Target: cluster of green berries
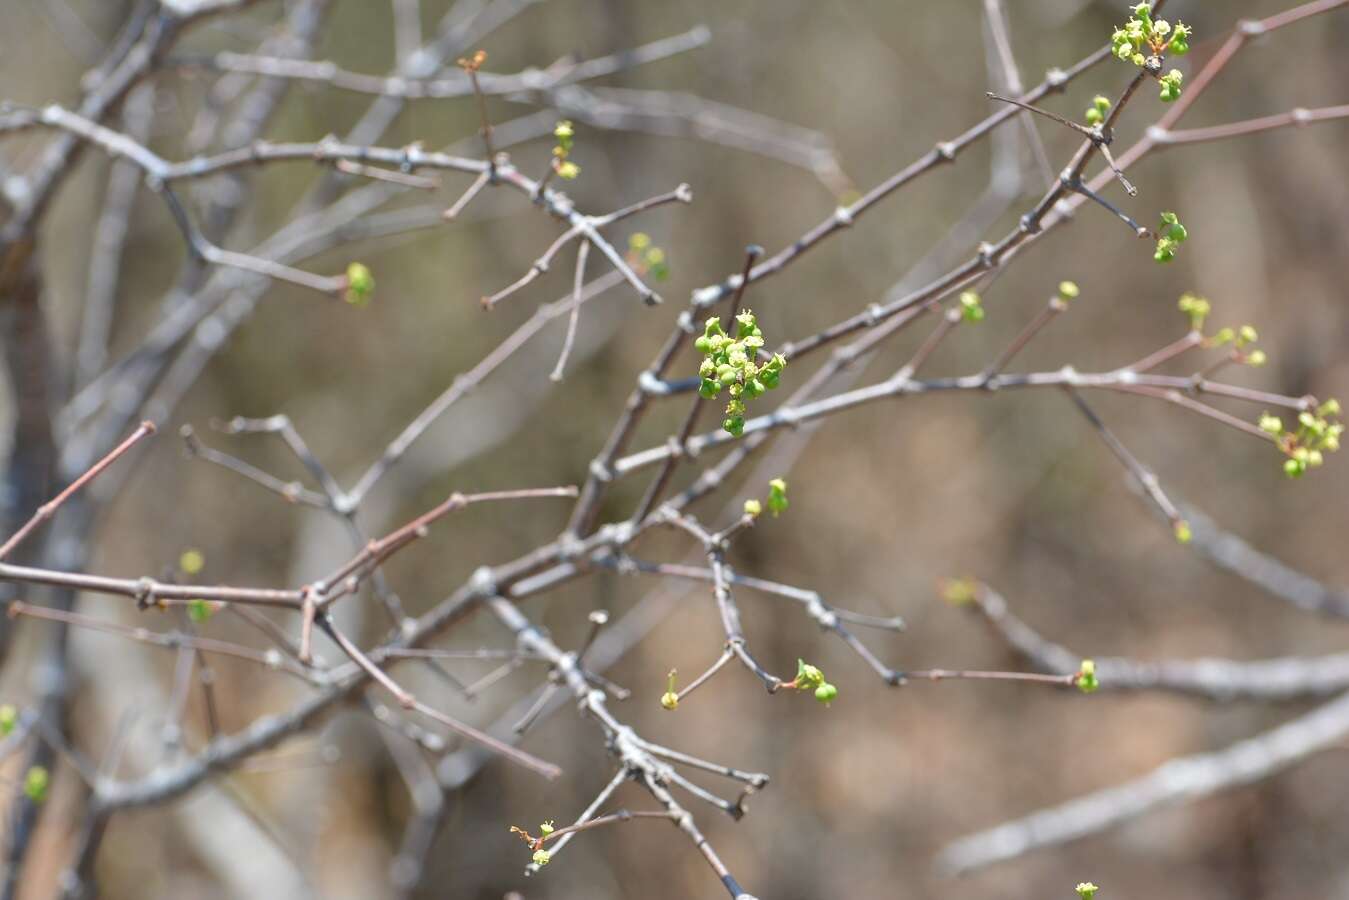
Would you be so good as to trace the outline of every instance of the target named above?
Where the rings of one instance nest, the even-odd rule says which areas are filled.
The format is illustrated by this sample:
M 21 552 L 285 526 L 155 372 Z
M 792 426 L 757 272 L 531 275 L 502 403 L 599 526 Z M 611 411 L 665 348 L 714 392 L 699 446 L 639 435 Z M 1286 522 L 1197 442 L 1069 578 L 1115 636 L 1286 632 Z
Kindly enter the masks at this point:
M 801 691 L 812 691 L 816 700 L 828 706 L 838 695 L 838 689 L 832 684 L 826 681 L 821 670 L 816 667 L 798 659 L 798 671 L 795 679 L 783 686 Z
M 1083 659 L 1078 670 L 1074 677 L 1074 684 L 1082 693 L 1087 694 L 1093 693 L 1099 689 L 1099 682 L 1097 678 L 1094 661 L 1090 659 Z
M 643 232 L 637 232 L 630 236 L 627 260 L 641 275 L 649 274 L 655 281 L 666 281 L 669 277 L 670 271 L 664 250 L 653 245 L 649 235 Z
M 1164 102 L 1172 102 L 1178 99 L 1181 93 L 1180 87 L 1184 76 L 1178 69 L 1171 69 L 1168 73 L 1159 77 L 1160 93 L 1160 99 Z
M 763 335 L 752 312 L 745 310 L 737 314 L 734 339 L 725 333 L 719 317 L 713 316 L 706 321 L 704 334 L 695 340 L 695 348 L 705 356 L 699 370 L 700 380 L 699 394 L 706 399 L 717 398 L 724 387 L 729 395 L 723 429 L 733 436 L 739 437 L 744 431 L 746 403 L 777 387 L 787 360 L 779 353 L 761 365 L 757 363 L 757 353 L 764 345 Z
M 1176 213 L 1167 211 L 1160 214 L 1160 223 L 1154 258 L 1159 263 L 1167 263 L 1174 259 L 1180 244 L 1188 240 L 1188 232 L 1184 225 L 1180 222 Z
M 1092 105 L 1085 111 L 1085 119 L 1088 125 L 1094 126 L 1102 124 L 1112 105 L 1109 99 L 1101 95 L 1098 95 L 1093 98 Z
M 364 307 L 372 298 L 375 287 L 375 281 L 369 268 L 358 262 L 351 262 L 348 267 L 346 273 L 346 282 L 345 299 L 348 304 L 358 307 Z
M 553 168 L 558 176 L 567 180 L 574 180 L 581 172 L 579 165 L 569 159 L 573 146 L 575 132 L 573 123 L 569 120 L 561 120 L 556 125 L 553 132 L 556 142 L 553 151 Z
M 1168 53 L 1178 56 L 1188 53 L 1191 28 L 1178 21 L 1174 27 L 1165 20 L 1152 20 L 1149 4 L 1140 2 L 1132 10 L 1133 15 L 1124 26 L 1115 30 L 1112 35 L 1112 52 L 1118 58 L 1140 67 L 1147 66 L 1154 72 L 1160 71 L 1160 57 Z M 1173 69 L 1166 74 L 1158 77 L 1161 90 L 1160 99 L 1164 102 L 1171 102 L 1179 98 L 1182 73 Z
M 1304 411 L 1298 415 L 1296 428 L 1288 429 L 1279 416 L 1266 413 L 1259 419 L 1259 428 L 1273 438 L 1284 453 L 1288 456 L 1283 465 L 1284 473 L 1291 478 L 1299 478 L 1310 468 L 1317 468 L 1323 464 L 1324 454 L 1338 450 L 1344 425 L 1338 421 L 1341 409 L 1337 400 L 1331 399 L 1319 405 L 1314 411 Z

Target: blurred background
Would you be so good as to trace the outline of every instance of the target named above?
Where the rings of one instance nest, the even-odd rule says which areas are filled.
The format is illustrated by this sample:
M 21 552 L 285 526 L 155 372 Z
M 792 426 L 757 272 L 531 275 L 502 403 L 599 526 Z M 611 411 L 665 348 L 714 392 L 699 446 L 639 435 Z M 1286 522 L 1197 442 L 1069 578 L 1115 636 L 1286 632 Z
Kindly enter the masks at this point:
M 635 694 L 613 710 L 650 740 L 773 777 L 740 823 L 695 805 L 698 821 L 744 887 L 760 897 L 1061 898 L 1089 879 L 1108 897 L 1349 897 L 1348 746 L 1265 782 L 1143 818 L 1121 830 L 1031 855 L 954 882 L 934 872 L 934 854 L 957 837 L 1147 772 L 1173 756 L 1219 748 L 1292 717 L 1304 707 L 1210 703 L 1164 695 L 1100 693 L 1089 698 L 1037 686 L 954 682 L 890 688 L 785 600 L 740 593 L 749 645 L 772 671 L 791 672 L 798 655 L 818 663 L 843 694 L 828 710 L 800 696 L 769 696 L 741 669 L 728 670 L 670 715 L 656 704 L 669 668 L 693 675 L 717 657 L 723 636 L 705 587 L 604 573 L 523 605 L 565 647 L 580 641 L 591 609 L 665 618 L 606 674 Z M 986 116 L 1003 73 L 989 70 L 982 2 L 556 0 L 531 6 L 482 42 L 495 72 L 601 55 L 707 25 L 707 46 L 599 81 L 597 87 L 664 92 L 704 117 L 667 135 L 604 129 L 575 113 L 580 178 L 566 187 L 584 211 L 605 212 L 688 182 L 696 202 L 647 212 L 615 234 L 645 230 L 669 257 L 666 305 L 648 310 L 618 288 L 583 309 L 577 354 L 562 385 L 547 379 L 562 342 L 563 318 L 432 429 L 371 497 L 361 524 L 381 534 L 456 491 L 579 483 L 632 386 L 693 290 L 739 269 L 746 243 L 779 250 L 846 201 Z M 933 396 L 869 406 L 826 420 L 786 471 L 754 468 L 695 509 L 714 524 L 779 473 L 791 483 L 791 510 L 736 542 L 735 570 L 820 591 L 834 605 L 908 620 L 908 633 L 863 636 L 882 658 L 899 668 L 1026 668 L 975 616 L 940 601 L 937 579 L 966 573 L 988 581 L 1031 625 L 1086 656 L 1261 658 L 1345 650 L 1349 623 L 1311 617 L 1206 564 L 1152 515 L 1105 446 L 1058 391 Z M 487 314 L 477 300 L 517 278 L 559 232 L 516 192 L 488 191 L 454 223 L 357 242 L 304 264 L 327 274 L 358 258 L 376 274 L 377 300 L 361 311 L 278 284 L 216 355 L 100 522 L 94 572 L 127 577 L 165 572 L 189 546 L 203 551 L 207 581 L 259 585 L 302 584 L 351 554 L 342 528 L 180 451 L 177 425 L 287 480 L 305 475 L 276 440 L 211 433 L 210 421 L 284 412 L 347 487 L 407 421 L 542 305 L 570 291 L 570 259 Z M 932 376 L 974 373 L 1039 309 L 1061 278 L 1079 283 L 1083 296 L 1011 368 L 1109 370 L 1184 334 L 1176 298 L 1187 289 L 1211 298 L 1213 326 L 1255 323 L 1271 363 L 1229 379 L 1285 394 L 1349 394 L 1349 123 L 1333 122 L 1155 153 L 1129 173 L 1141 193 L 1126 206 L 1147 223 L 1162 209 L 1179 210 L 1192 238 L 1165 268 L 1110 215 L 1093 206 L 1020 256 L 986 293 L 987 321 L 950 339 L 924 371 Z M 389 873 L 413 808 L 388 743 L 369 717 L 352 708 L 189 798 L 112 818 L 96 870 L 103 897 L 395 896 Z M 571 821 L 613 774 L 596 729 L 566 705 L 535 727 L 522 746 L 565 767 L 557 783 L 493 761 L 451 793 L 417 898 L 712 898 L 722 891 L 699 855 L 671 828 L 640 822 L 583 834 L 537 878 L 520 874 L 529 854 L 507 826 Z M 814 331 L 939 272 L 966 258 L 979 238 L 999 239 L 1045 189 L 1020 125 L 1007 125 L 997 154 L 984 140 L 748 293 L 770 346 Z M 1171 490 L 1256 546 L 1334 586 L 1349 583 L 1343 548 L 1349 493 L 1341 459 L 1301 481 L 1286 480 L 1269 445 L 1138 396 L 1092 396 L 1099 414 Z M 1251 44 L 1182 123 L 1189 128 L 1347 101 L 1349 12 L 1339 10 Z M 78 103 L 80 78 L 128 12 L 121 2 L 9 0 L 0 5 L 0 95 L 20 103 Z M 123 776 L 156 750 L 175 656 L 100 633 L 74 636 L 76 742 L 96 758 L 119 729 L 129 734 Z M 475 507 L 444 521 L 387 569 L 410 612 L 431 608 L 480 565 L 507 561 L 558 534 L 568 503 Z M 109 175 L 107 158 L 89 152 L 45 223 L 41 243 L 55 340 L 66 356 L 76 345 L 90 241 Z M 110 358 L 138 345 L 184 260 L 183 244 L 157 197 L 141 190 L 131 222 Z M 1126 17 L 1123 3 L 1009 1 L 1010 43 L 1027 86 L 1088 54 Z M 336 0 L 314 56 L 374 75 L 391 69 L 395 43 L 388 3 Z M 305 696 L 295 682 L 223 659 L 215 663 L 219 726 L 232 732 Z M 255 190 L 227 246 L 250 248 L 277 228 L 320 172 L 301 163 L 249 172 Z M 310 141 L 351 128 L 370 98 L 297 84 L 267 136 Z M 477 148 L 472 100 L 414 101 L 380 143 Z M 217 75 L 197 70 L 160 76 L 151 146 L 176 159 Z M 469 704 L 417 667 L 400 674 L 437 707 L 486 727 L 542 681 L 527 665 Z M 25 897 L 48 896 L 73 844 L 75 777 L 59 772 Z M 1240 16 L 1268 16 L 1293 2 L 1172 3 L 1167 13 L 1194 26 L 1191 75 Z M 179 52 L 249 51 L 282 20 L 281 3 L 194 30 Z M 1076 119 L 1096 92 L 1116 96 L 1133 71 L 1108 60 L 1045 105 Z M 0 697 L 22 702 L 42 624 L 26 622 L 2 674 Z M 694 96 L 775 120 L 734 119 L 806 165 L 730 145 L 714 124 L 729 113 Z M 986 231 L 945 242 L 998 173 L 1012 193 Z M 1124 116 L 1115 148 L 1127 147 L 1164 110 L 1149 87 Z M 860 383 L 883 379 L 911 355 L 926 325 L 886 345 Z M 509 637 L 480 615 L 437 645 L 509 647 Z M 685 415 L 680 401 L 647 417 L 633 449 L 661 443 Z M 446 173 L 439 194 L 406 194 L 389 208 L 447 207 L 469 179 Z M 602 520 L 627 516 L 647 484 L 638 476 L 611 490 Z M 1073 134 L 1037 120 L 1054 172 L 1078 146 Z M 511 148 L 524 170 L 543 172 L 552 142 L 547 136 Z M 125 600 L 84 597 L 83 613 L 140 623 Z M 30 165 L 41 143 L 30 138 L 0 144 L 8 168 Z M 185 716 L 189 748 L 205 741 L 206 712 L 194 691 Z M 665 536 L 642 547 L 644 558 L 683 561 L 688 544 Z M 383 619 L 353 607 L 344 622 L 375 640 Z M 493 97 L 489 115 L 502 123 L 538 108 Z M 647 809 L 649 797 L 627 785 L 615 804 Z M 223 617 L 210 627 L 229 639 L 254 640 Z M 428 31 L 450 4 L 422 0 Z M 449 663 L 467 681 L 491 666 Z M 824 360 L 789 368 L 789 388 Z

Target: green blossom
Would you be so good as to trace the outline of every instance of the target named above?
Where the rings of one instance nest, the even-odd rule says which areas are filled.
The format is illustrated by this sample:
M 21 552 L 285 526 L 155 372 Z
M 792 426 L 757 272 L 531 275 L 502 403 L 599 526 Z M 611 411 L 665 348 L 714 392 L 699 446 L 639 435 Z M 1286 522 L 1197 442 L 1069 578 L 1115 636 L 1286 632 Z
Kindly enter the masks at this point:
M 706 320 L 704 333 L 694 340 L 695 349 L 705 356 L 699 367 L 700 382 L 698 391 L 703 398 L 714 399 L 726 388 L 729 397 L 722 429 L 737 437 L 743 433 L 748 402 L 779 386 L 782 372 L 788 361 L 780 354 L 775 354 L 761 365 L 756 361 L 765 341 L 752 311 L 744 310 L 735 317 L 735 337 L 725 334 L 719 317 L 713 316 Z M 777 514 L 770 495 L 769 508 Z

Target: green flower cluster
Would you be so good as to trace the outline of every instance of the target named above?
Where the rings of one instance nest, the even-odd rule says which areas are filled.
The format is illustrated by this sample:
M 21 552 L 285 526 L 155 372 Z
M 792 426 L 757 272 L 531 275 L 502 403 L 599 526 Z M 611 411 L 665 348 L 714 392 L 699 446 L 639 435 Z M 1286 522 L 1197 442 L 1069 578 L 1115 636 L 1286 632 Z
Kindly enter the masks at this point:
M 814 666 L 806 663 L 798 658 L 798 673 L 793 681 L 784 686 L 801 691 L 813 691 L 816 700 L 828 706 L 838 695 L 838 689 L 832 684 L 826 681 L 821 670 Z
M 1132 16 L 1124 26 L 1115 30 L 1112 35 L 1112 52 L 1118 58 L 1140 67 L 1145 66 L 1150 58 L 1159 57 L 1167 53 L 1178 56 L 1188 53 L 1192 30 L 1182 22 L 1177 22 L 1174 27 L 1166 20 L 1152 20 L 1150 4 L 1143 2 L 1131 7 Z
M 1149 3 L 1140 3 L 1132 8 L 1133 15 L 1124 26 L 1115 30 L 1112 35 L 1112 52 L 1118 58 L 1140 67 L 1147 66 L 1152 73 L 1160 72 L 1160 57 L 1167 53 L 1179 56 L 1188 52 L 1192 29 L 1178 21 L 1174 27 L 1166 20 L 1152 20 Z M 1183 75 L 1179 70 L 1173 69 L 1164 75 L 1159 75 L 1160 99 L 1164 102 L 1172 102 L 1179 98 Z
M 1176 213 L 1167 211 L 1160 214 L 1160 223 L 1154 258 L 1158 263 L 1167 263 L 1174 259 L 1179 245 L 1188 239 L 1188 232 L 1184 225 L 1180 222 Z
M 1283 465 L 1284 473 L 1291 478 L 1299 478 L 1310 468 L 1317 468 L 1323 464 L 1324 454 L 1338 450 L 1344 425 L 1338 421 L 1341 411 L 1340 405 L 1336 399 L 1330 399 L 1318 406 L 1314 412 L 1304 411 L 1298 415 L 1296 428 L 1288 429 L 1279 416 L 1266 413 L 1259 419 L 1259 428 L 1274 438 L 1282 451 L 1288 456 Z
M 756 361 L 758 351 L 764 346 L 764 339 L 753 312 L 745 310 L 736 316 L 735 338 L 728 336 L 723 329 L 719 317 L 713 316 L 706 321 L 704 334 L 695 340 L 695 348 L 705 356 L 699 370 L 700 379 L 699 394 L 708 399 L 717 398 L 724 387 L 729 395 L 723 429 L 737 438 L 744 432 L 746 403 L 777 387 L 787 360 L 780 354 L 774 354 L 770 360 L 760 365 Z M 772 510 L 773 501 L 770 495 L 769 505 Z
M 1268 361 L 1265 352 L 1252 346 L 1258 341 L 1259 336 L 1255 326 L 1246 323 L 1238 328 L 1224 327 L 1203 340 L 1203 346 L 1209 348 L 1221 347 L 1230 343 L 1234 345 L 1236 361 L 1254 367 L 1261 367 Z M 1211 311 L 1211 304 L 1207 299 L 1186 291 L 1179 300 L 1178 307 L 1189 318 L 1192 331 L 1202 332 L 1206 320 Z
M 18 722 L 18 711 L 12 704 L 4 704 L 0 706 L 0 737 L 5 737 L 12 733 Z
M 1099 889 L 1094 883 L 1088 882 L 1078 883 L 1075 889 L 1081 900 L 1091 900 Z
M 555 125 L 554 134 L 556 144 L 553 149 L 554 169 L 559 177 L 568 180 L 574 180 L 580 173 L 581 169 L 577 164 L 569 159 L 573 146 L 575 132 L 573 124 L 570 120 L 561 120 Z

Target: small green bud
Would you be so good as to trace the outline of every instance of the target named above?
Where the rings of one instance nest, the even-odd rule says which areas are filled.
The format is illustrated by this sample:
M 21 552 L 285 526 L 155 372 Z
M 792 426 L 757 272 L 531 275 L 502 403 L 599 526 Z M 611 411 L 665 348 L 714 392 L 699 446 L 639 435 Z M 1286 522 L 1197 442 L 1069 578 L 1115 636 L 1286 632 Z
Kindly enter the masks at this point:
M 1070 301 L 1077 298 L 1080 294 L 1080 290 L 1078 286 L 1074 281 L 1061 281 L 1058 287 L 1058 294 L 1060 298 L 1066 301 Z
M 769 482 L 770 491 L 767 503 L 770 511 L 775 517 L 786 511 L 789 506 L 787 495 L 787 485 L 784 479 L 776 478 Z
M 1177 542 L 1183 545 L 1191 542 L 1193 536 L 1192 529 L 1188 521 L 1181 519 L 1174 522 L 1174 532 Z
M 964 320 L 971 323 L 976 323 L 984 319 L 985 314 L 980 302 L 980 296 L 975 291 L 965 291 L 960 294 L 959 301 Z
M 977 596 L 978 586 L 974 579 L 969 577 L 960 577 L 942 580 L 940 584 L 940 592 L 943 600 L 953 606 L 962 606 L 973 602 Z
M 1083 659 L 1077 674 L 1076 672 L 1075 684 L 1082 693 L 1088 694 L 1093 693 L 1100 687 L 1096 674 L 1094 661 L 1090 659 Z
M 346 274 L 347 284 L 345 299 L 350 305 L 360 307 L 366 305 L 372 297 L 375 286 L 375 281 L 369 268 L 358 262 L 351 262 L 348 267 Z
M 188 601 L 187 606 L 187 610 L 190 620 L 196 624 L 203 624 L 210 619 L 214 611 L 213 605 L 204 599 L 196 598 Z
M 1260 417 L 1258 424 L 1260 430 L 1273 436 L 1279 436 L 1283 431 L 1283 423 L 1280 417 L 1266 413 Z
M 555 831 L 554 820 L 549 820 L 540 824 L 540 831 L 542 835 L 546 836 L 551 834 Z
M 832 684 L 825 682 L 815 689 L 814 694 L 815 699 L 827 706 L 838 696 L 838 689 Z
M 1237 346 L 1242 347 L 1249 343 L 1255 343 L 1258 339 L 1258 333 L 1252 325 L 1247 324 L 1240 327 L 1238 331 Z
M 643 251 L 649 247 L 651 243 L 651 239 L 649 235 L 643 232 L 636 232 L 631 235 L 629 239 L 629 245 L 632 250 L 639 252 Z M 713 317 L 707 321 L 709 325 L 715 321 L 719 327 L 720 325 L 718 317 Z
M 1262 350 L 1257 349 L 1246 355 L 1245 363 L 1252 367 L 1262 367 L 1267 361 L 1266 353 Z
M 738 437 L 743 434 L 744 426 L 744 420 L 743 416 L 730 416 L 723 420 L 723 429 L 734 437 Z
M 549 863 L 551 856 L 548 850 L 542 849 L 538 849 L 533 853 L 532 858 L 533 863 L 541 867 L 545 866 Z
M 1341 408 L 1337 399 L 1331 398 L 1318 407 L 1318 414 L 1324 416 L 1338 416 L 1341 412 Z
M 193 549 L 188 549 L 181 554 L 179 560 L 179 568 L 185 575 L 194 576 L 200 573 L 204 566 L 204 556 L 199 550 Z
M 1300 478 L 1304 472 L 1306 467 L 1304 462 L 1291 458 L 1286 460 L 1283 465 L 1283 470 L 1286 476 L 1290 478 Z
M 705 378 L 701 380 L 699 387 L 699 395 L 707 399 L 712 399 L 718 396 L 721 386 L 719 382 L 711 379 Z
M 18 718 L 18 713 L 16 708 L 10 704 L 4 704 L 0 706 L 0 737 L 5 737 L 12 733 L 17 724 Z
M 1091 900 L 1099 889 L 1095 884 L 1088 882 L 1078 883 L 1075 889 L 1081 900 Z
M 744 514 L 753 518 L 757 518 L 761 515 L 763 507 L 761 502 L 756 499 L 750 499 L 745 501 L 743 509 Z
M 1102 95 L 1096 95 L 1093 99 L 1093 108 L 1104 114 L 1111 108 L 1112 104 L 1108 98 Z
M 1104 120 L 1104 115 L 1098 110 L 1093 107 L 1086 109 L 1085 116 L 1086 123 L 1093 126 L 1101 124 Z
M 567 180 L 573 180 L 579 176 L 581 169 L 579 165 L 569 160 L 557 164 L 556 169 L 557 175 L 561 178 Z
M 798 690 L 805 690 L 817 688 L 824 684 L 824 677 L 820 669 L 810 664 L 805 663 L 803 659 L 798 659 L 798 670 L 795 680 L 795 685 Z
M 39 766 L 33 766 L 27 772 L 24 779 L 23 790 L 26 797 L 34 804 L 40 804 L 46 799 L 50 778 L 46 768 Z

